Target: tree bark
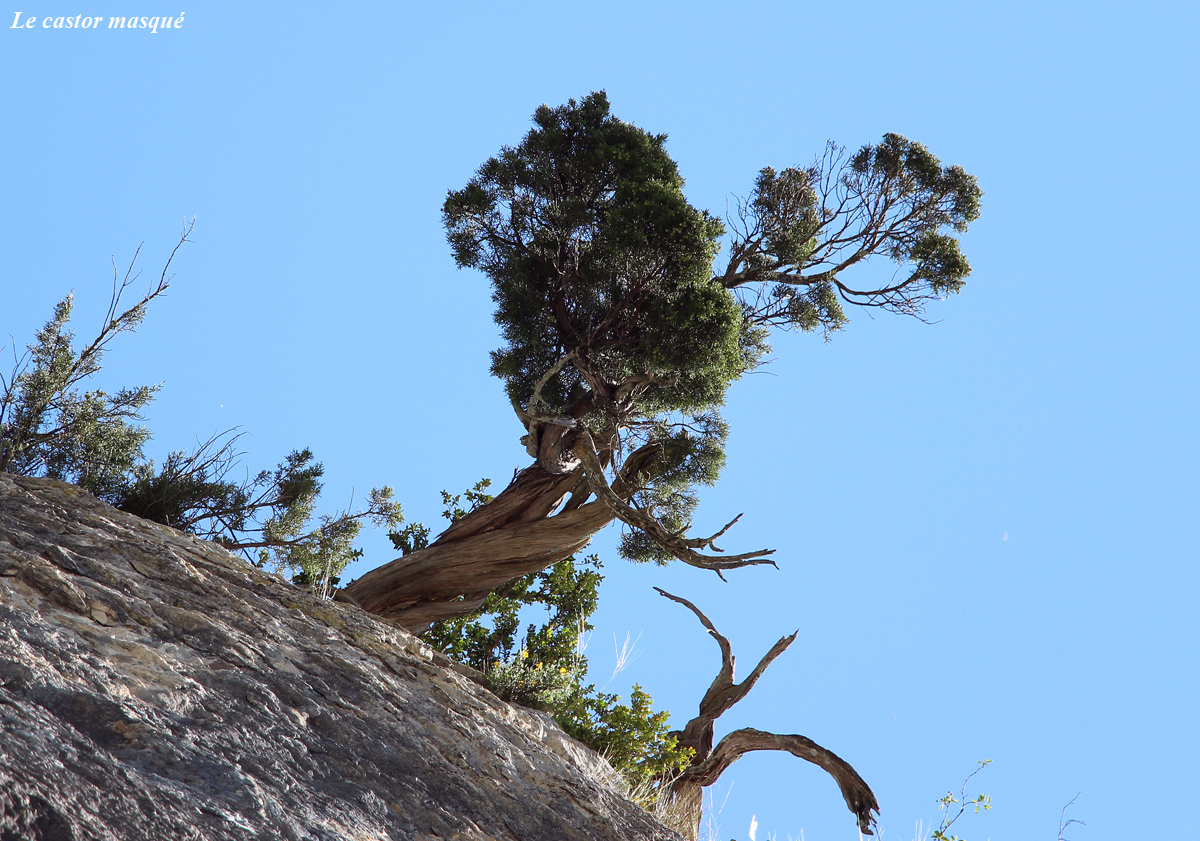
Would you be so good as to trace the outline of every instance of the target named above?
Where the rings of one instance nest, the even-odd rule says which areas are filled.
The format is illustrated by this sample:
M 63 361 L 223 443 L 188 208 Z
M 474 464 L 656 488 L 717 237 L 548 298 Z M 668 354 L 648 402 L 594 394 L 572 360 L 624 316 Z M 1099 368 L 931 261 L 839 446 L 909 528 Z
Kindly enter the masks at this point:
M 608 450 L 597 454 L 588 437 L 591 468 L 600 473 L 607 500 L 588 501 L 594 481 L 585 476 L 584 467 L 572 450 L 580 433 L 565 423 L 544 423 L 532 427 L 538 461 L 518 473 L 510 484 L 490 502 L 471 512 L 443 532 L 429 547 L 411 553 L 367 573 L 334 596 L 396 622 L 414 633 L 422 633 L 434 622 L 468 615 L 481 606 L 490 591 L 533 572 L 540 571 L 582 550 L 597 532 L 618 517 L 612 501 L 623 503 L 635 493 L 637 479 L 653 471 L 659 447 L 648 444 L 628 454 L 609 487 L 601 475 L 613 456 Z
M 431 546 L 411 553 L 365 574 L 345 588 L 343 595 L 366 610 L 389 619 L 418 634 L 433 622 L 465 615 L 479 608 L 491 590 L 521 577 L 548 567 L 583 549 L 596 533 L 615 518 L 609 507 L 598 501 L 571 506 L 550 517 L 582 480 L 578 470 L 556 475 L 535 464 L 520 472 L 509 486 L 491 501 L 452 525 Z
M 480 608 L 491 590 L 562 561 L 584 548 L 599 529 L 616 519 L 645 532 L 679 560 L 720 574 L 724 570 L 768 562 L 772 549 L 738 555 L 703 554 L 699 548 L 722 552 L 713 544 L 738 518 L 712 537 L 696 539 L 668 531 L 651 513 L 629 503 L 639 489 L 659 468 L 660 445 L 650 442 L 629 453 L 609 483 L 605 471 L 614 466 L 612 449 L 597 449 L 591 434 L 566 416 L 531 425 L 530 449 L 537 454 L 537 462 L 519 473 L 498 496 L 453 524 L 428 547 L 411 553 L 369 572 L 334 595 L 395 622 L 415 633 L 421 633 L 434 622 L 467 615 Z

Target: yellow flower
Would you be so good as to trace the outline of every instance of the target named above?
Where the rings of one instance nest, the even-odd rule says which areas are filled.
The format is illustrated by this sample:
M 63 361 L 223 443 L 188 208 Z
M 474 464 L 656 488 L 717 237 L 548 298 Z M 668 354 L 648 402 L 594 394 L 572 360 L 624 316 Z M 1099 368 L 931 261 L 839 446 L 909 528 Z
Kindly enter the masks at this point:
M 564 667 L 560 667 L 560 675 L 566 675 L 568 670 Z
M 543 663 L 539 661 L 540 662 L 537 662 L 535 667 L 536 669 L 540 669 L 543 667 Z
M 521 659 L 526 660 L 529 656 L 529 652 L 526 650 L 521 650 L 520 655 Z

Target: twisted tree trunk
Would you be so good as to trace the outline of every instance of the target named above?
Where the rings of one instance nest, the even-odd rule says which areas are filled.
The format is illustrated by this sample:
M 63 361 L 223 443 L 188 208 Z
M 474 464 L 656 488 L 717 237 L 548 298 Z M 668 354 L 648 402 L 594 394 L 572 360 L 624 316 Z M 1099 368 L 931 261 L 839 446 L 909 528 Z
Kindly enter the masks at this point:
M 512 483 L 494 499 L 452 525 L 434 543 L 365 574 L 342 591 L 343 597 L 414 632 L 421 632 L 433 622 L 469 614 L 480 607 L 491 590 L 559 562 L 585 547 L 594 534 L 614 519 L 612 511 L 602 502 L 583 503 L 583 496 L 577 493 L 557 514 L 551 515 L 581 482 L 580 470 L 555 475 L 536 463 L 517 474 Z
M 690 602 L 656 588 L 661 595 L 687 607 L 694 613 L 720 646 L 723 666 L 700 703 L 699 712 L 682 730 L 673 732 L 680 746 L 695 750 L 691 764 L 676 778 L 668 783 L 675 829 L 693 841 L 698 838 L 701 819 L 703 789 L 715 783 L 724 771 L 745 753 L 757 750 L 783 750 L 824 768 L 836 781 L 851 812 L 855 814 L 860 831 L 865 835 L 873 835 L 874 816 L 879 810 L 878 802 L 870 788 L 850 765 L 832 752 L 801 735 L 782 735 L 746 728 L 729 733 L 714 747 L 714 724 L 718 717 L 747 695 L 772 661 L 790 646 L 797 634 L 781 638 L 760 661 L 748 677 L 739 684 L 734 681 L 735 660 L 729 640 L 719 633 L 708 618 Z
M 601 528 L 616 519 L 646 532 L 680 560 L 698 567 L 717 571 L 766 562 L 770 550 L 730 556 L 704 555 L 697 549 L 711 548 L 715 537 L 694 539 L 667 530 L 651 514 L 630 504 L 631 497 L 659 467 L 660 446 L 648 443 L 627 455 L 610 484 L 605 474 L 614 459 L 611 448 L 598 451 L 589 431 L 568 426 L 566 420 L 561 423 L 543 423 L 531 430 L 537 462 L 516 475 L 508 487 L 487 504 L 468 514 L 441 534 L 434 543 L 369 572 L 334 595 L 420 634 L 433 622 L 470 614 L 481 606 L 491 590 L 548 567 L 580 551 Z

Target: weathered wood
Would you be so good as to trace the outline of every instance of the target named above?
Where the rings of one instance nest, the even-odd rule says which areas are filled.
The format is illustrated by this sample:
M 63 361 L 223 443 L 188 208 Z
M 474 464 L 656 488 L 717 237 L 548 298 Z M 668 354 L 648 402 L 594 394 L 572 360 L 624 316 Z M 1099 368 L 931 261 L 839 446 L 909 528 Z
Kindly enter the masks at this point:
M 518 473 L 510 484 L 489 503 L 471 512 L 445 530 L 437 539 L 436 543 L 449 543 L 510 525 L 531 522 L 546 518 L 578 481 L 578 475 L 553 474 L 534 464 Z
M 418 630 L 433 621 L 463 615 L 477 608 L 489 591 L 508 582 L 547 567 L 581 550 L 597 531 L 613 519 L 609 509 L 595 501 L 551 517 L 528 523 L 516 523 L 447 542 L 442 540 L 371 571 L 349 585 L 345 592 L 366 610 L 389 619 L 407 628 Z
M 700 702 L 698 714 L 681 730 L 672 732 L 680 746 L 694 749 L 692 763 L 676 778 L 668 782 L 677 818 L 674 828 L 694 840 L 698 837 L 704 788 L 716 782 L 724 771 L 745 753 L 757 750 L 783 750 L 823 768 L 835 779 L 850 810 L 855 814 L 860 831 L 865 835 L 873 835 L 874 816 L 879 810 L 878 803 L 870 788 L 847 762 L 806 737 L 798 735 L 780 735 L 748 728 L 730 733 L 713 748 L 714 724 L 721 715 L 746 696 L 770 664 L 789 647 L 796 637 L 796 633 L 778 640 L 743 682 L 735 682 L 735 660 L 729 640 L 719 632 L 707 616 L 688 600 L 655 588 L 662 596 L 683 605 L 693 612 L 717 643 L 721 651 L 722 663 L 720 670 Z
M 593 441 L 589 433 L 583 431 L 576 439 L 574 451 L 581 461 L 591 492 L 611 510 L 613 517 L 620 519 L 627 524 L 644 532 L 663 548 L 677 558 L 690 565 L 715 571 L 720 575 L 725 570 L 760 564 L 776 564 L 765 558 L 776 550 L 762 550 L 736 555 L 715 556 L 699 553 L 695 549 L 706 548 L 722 551 L 712 544 L 739 519 L 741 514 L 719 532 L 708 538 L 688 538 L 681 534 L 670 533 L 654 516 L 631 505 L 609 485 Z
M 550 516 L 582 481 L 579 473 L 553 474 L 536 463 L 518 473 L 510 484 L 491 501 L 454 523 L 427 548 L 418 550 L 366 573 L 341 591 L 347 600 L 419 634 L 435 621 L 457 618 L 477 610 L 491 590 L 559 562 L 584 548 L 595 533 L 614 519 L 607 507 L 593 503 L 578 505 Z
M 685 773 L 688 786 L 705 787 L 714 784 L 724 771 L 745 753 L 760 750 L 773 750 L 784 751 L 821 767 L 832 776 L 839 787 L 849 810 L 855 814 L 860 831 L 865 835 L 873 835 L 874 813 L 879 812 L 879 805 L 869 786 L 849 764 L 834 753 L 801 735 L 783 735 L 745 728 L 728 734 L 716 746 L 706 760 L 690 767 Z
M 610 485 L 605 473 L 614 455 L 608 451 L 599 454 L 589 432 L 547 423 L 543 428 L 543 441 L 553 441 L 550 470 L 538 462 L 519 472 L 508 486 L 490 502 L 467 514 L 445 531 L 429 546 L 370 571 L 344 588 L 347 600 L 419 634 L 433 622 L 468 615 L 480 607 L 491 590 L 554 564 L 583 549 L 601 528 L 616 519 L 643 530 L 685 563 L 717 571 L 773 562 L 765 558 L 772 550 L 729 556 L 703 554 L 695 550 L 709 547 L 725 530 L 710 538 L 695 539 L 668 533 L 658 521 L 627 502 L 655 468 L 657 445 L 647 444 L 632 452 Z

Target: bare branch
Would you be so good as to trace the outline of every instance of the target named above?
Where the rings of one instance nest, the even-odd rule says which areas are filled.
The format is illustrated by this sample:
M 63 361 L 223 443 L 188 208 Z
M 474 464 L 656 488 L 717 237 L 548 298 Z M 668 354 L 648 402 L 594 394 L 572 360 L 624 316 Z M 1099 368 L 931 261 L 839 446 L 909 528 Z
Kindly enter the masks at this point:
M 760 750 L 773 750 L 784 751 L 819 766 L 832 776 L 839 787 L 849 810 L 856 815 L 859 829 L 864 835 L 874 835 L 875 816 L 880 810 L 878 802 L 870 787 L 850 765 L 831 751 L 803 736 L 794 734 L 782 735 L 746 728 L 732 732 L 724 737 L 705 761 L 686 770 L 685 774 L 696 777 L 700 786 L 712 785 L 724 771 L 745 753 Z
M 693 603 L 681 597 L 676 596 L 658 587 L 654 587 L 655 591 L 667 598 L 683 605 L 693 612 L 708 631 L 717 641 L 722 653 L 723 665 L 722 671 L 728 670 L 731 681 L 733 676 L 734 661 L 731 646 L 727 638 L 722 635 L 704 613 L 699 610 Z
M 690 609 L 717 642 L 723 656 L 721 669 L 701 701 L 698 714 L 680 731 L 675 732 L 680 747 L 692 748 L 695 752 L 692 764 L 670 785 L 680 802 L 697 804 L 699 790 L 713 784 L 729 766 L 745 753 L 756 750 L 783 750 L 824 768 L 837 782 L 849 809 L 856 815 L 860 831 L 867 836 L 873 834 L 874 814 L 880 812 L 877 800 L 869 787 L 847 762 L 806 737 L 798 735 L 780 735 L 747 728 L 728 734 L 713 748 L 714 724 L 717 718 L 748 694 L 769 665 L 792 644 L 797 634 L 784 637 L 776 642 L 744 681 L 735 684 L 735 660 L 730 643 L 693 603 L 655 587 L 659 594 Z M 691 815 L 698 826 L 699 814 Z
M 185 227 L 165 263 L 157 283 L 134 305 L 117 314 L 123 293 L 139 275 L 133 275 L 133 270 L 142 246 L 136 250 L 123 279 L 118 280 L 118 272 L 114 262 L 114 287 L 102 329 L 95 339 L 79 353 L 71 376 L 67 381 L 67 388 L 98 370 L 98 364 L 93 364 L 93 357 L 98 355 L 113 337 L 119 333 L 133 330 L 141 322 L 147 304 L 167 291 L 174 276 L 168 273 L 178 251 L 189 239 L 195 225 L 195 217 L 189 222 L 185 222 Z
M 697 717 L 691 720 L 681 732 L 680 743 L 695 748 L 698 756 L 707 755 L 712 745 L 712 724 L 724 713 L 747 695 L 770 664 L 792 644 L 798 632 L 777 641 L 745 680 L 735 684 L 735 660 L 729 640 L 719 633 L 711 621 L 690 601 L 669 593 L 659 588 L 654 588 L 660 595 L 685 606 L 693 612 L 719 645 L 722 655 L 722 667 L 701 701 Z
M 544 399 L 541 396 L 542 390 L 552 377 L 558 373 L 570 359 L 570 355 L 564 355 L 549 369 L 545 372 L 535 385 L 532 396 L 526 408 L 527 413 L 534 414 L 536 407 L 539 402 L 546 406 Z
M 1067 841 L 1064 836 L 1066 829 L 1073 824 L 1086 825 L 1085 822 L 1077 819 L 1066 819 L 1066 813 L 1069 808 L 1075 804 L 1082 793 L 1077 793 L 1063 808 L 1060 818 L 1059 833 L 1058 831 L 1057 841 Z
M 681 533 L 670 533 L 657 519 L 623 500 L 609 485 L 590 434 L 584 431 L 576 440 L 573 450 L 582 463 L 592 493 L 609 508 L 613 514 L 627 524 L 642 530 L 672 555 L 690 565 L 715 571 L 720 575 L 722 570 L 761 564 L 778 565 L 764 557 L 776 550 L 764 550 L 723 557 L 716 557 L 695 552 L 696 548 L 714 548 L 711 543 L 731 526 L 732 522 L 710 538 L 684 538 Z

